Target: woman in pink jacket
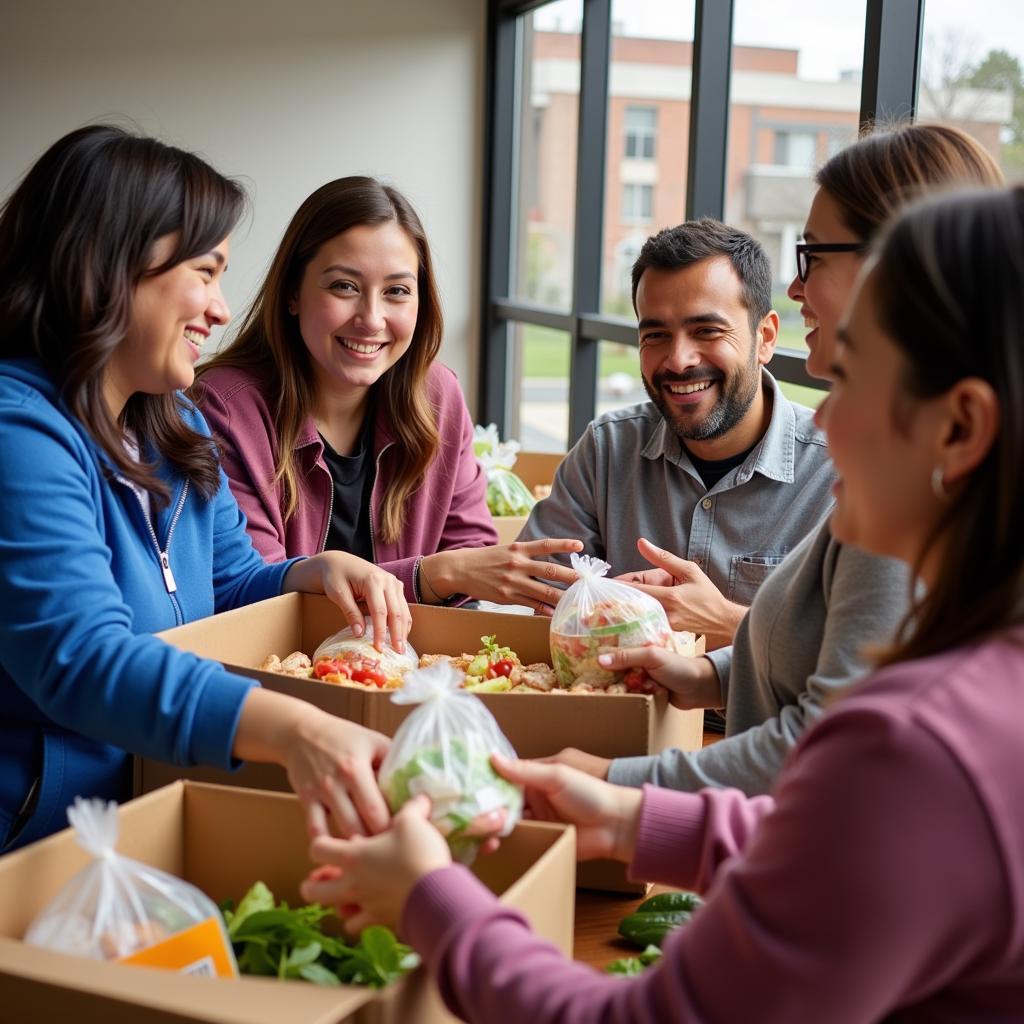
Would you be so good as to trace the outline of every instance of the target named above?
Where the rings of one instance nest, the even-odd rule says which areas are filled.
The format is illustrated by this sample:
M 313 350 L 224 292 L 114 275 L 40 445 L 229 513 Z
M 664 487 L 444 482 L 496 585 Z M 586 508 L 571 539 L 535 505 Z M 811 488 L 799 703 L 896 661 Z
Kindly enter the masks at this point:
M 572 583 L 574 572 L 537 557 L 581 548 L 579 541 L 548 540 L 500 547 L 485 501 L 485 480 L 472 452 L 472 425 L 456 376 L 437 361 L 444 327 L 427 238 L 417 214 L 400 192 L 369 177 L 347 177 L 327 183 L 306 199 L 290 222 L 261 290 L 236 339 L 199 371 L 196 396 L 220 444 L 223 466 L 256 548 L 270 562 L 335 548 L 362 556 L 399 576 L 409 600 L 438 603 L 467 596 L 548 609 L 561 594 L 551 583 Z
M 304 896 L 354 909 L 352 931 L 374 920 L 396 923 L 429 965 L 450 1008 L 472 1021 L 503 1022 L 747 1022 L 1004 1022 L 1024 1020 L 1024 424 L 1024 189 L 967 193 L 918 204 L 897 221 L 865 266 L 830 369 L 836 384 L 819 412 L 838 474 L 832 528 L 839 541 L 907 561 L 922 584 L 894 645 L 875 654 L 876 672 L 838 701 L 795 747 L 771 798 L 712 788 L 693 794 L 612 786 L 562 765 L 519 762 L 496 764 L 509 779 L 524 783 L 534 814 L 575 823 L 580 857 L 613 856 L 630 863 L 633 876 L 701 890 L 708 899 L 689 925 L 666 939 L 662 960 L 639 978 L 621 979 L 566 961 L 451 858 L 443 840 L 426 821 L 425 797 L 400 811 L 390 831 L 370 840 L 318 839 L 312 854 L 327 865 L 303 885 Z M 655 674 L 670 683 L 677 664 L 667 657 Z M 607 658 L 616 667 L 635 661 L 635 650 Z

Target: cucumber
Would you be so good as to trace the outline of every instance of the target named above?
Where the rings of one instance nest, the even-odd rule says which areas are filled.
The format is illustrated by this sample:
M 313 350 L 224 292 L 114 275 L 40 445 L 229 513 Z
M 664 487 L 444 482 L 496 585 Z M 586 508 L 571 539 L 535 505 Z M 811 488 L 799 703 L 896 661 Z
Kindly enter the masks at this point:
M 666 935 L 671 931 L 689 921 L 693 913 L 702 902 L 696 894 L 688 892 L 674 892 L 655 895 L 641 903 L 637 910 L 620 921 L 618 933 L 627 940 L 643 948 L 652 945 L 660 947 Z
M 639 905 L 636 912 L 640 913 L 649 912 L 686 911 L 692 914 L 702 903 L 701 897 L 692 892 L 670 892 L 666 893 L 660 893 L 649 898 Z

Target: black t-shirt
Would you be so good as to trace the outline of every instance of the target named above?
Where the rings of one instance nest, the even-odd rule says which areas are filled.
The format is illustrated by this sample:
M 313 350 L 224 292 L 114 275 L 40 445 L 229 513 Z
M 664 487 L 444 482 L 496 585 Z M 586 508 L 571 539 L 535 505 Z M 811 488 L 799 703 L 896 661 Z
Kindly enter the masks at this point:
M 332 479 L 333 495 L 331 514 L 325 549 L 344 551 L 373 561 L 373 548 L 370 515 L 370 503 L 376 468 L 372 453 L 373 413 L 372 409 L 367 412 L 354 455 L 348 456 L 339 455 L 321 435 L 324 446 L 324 459 Z
M 700 459 L 687 449 L 687 453 L 695 469 L 708 490 L 712 489 L 720 480 L 732 470 L 742 464 L 756 445 L 734 456 L 725 459 L 708 461 Z

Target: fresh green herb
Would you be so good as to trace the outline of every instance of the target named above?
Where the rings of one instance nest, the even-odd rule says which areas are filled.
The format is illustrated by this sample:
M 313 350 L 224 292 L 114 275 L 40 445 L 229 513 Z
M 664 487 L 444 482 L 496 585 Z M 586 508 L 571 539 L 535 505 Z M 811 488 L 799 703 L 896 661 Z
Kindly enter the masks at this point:
M 662 954 L 660 948 L 655 945 L 649 945 L 639 956 L 622 958 L 613 962 L 606 967 L 606 973 L 629 976 L 639 975 L 646 967 L 660 959 Z
M 261 882 L 256 882 L 234 910 L 229 903 L 221 908 L 242 974 L 299 979 L 322 985 L 356 984 L 383 987 L 418 965 L 420 958 L 407 946 L 398 942 L 390 929 L 376 926 L 365 929 L 356 944 L 350 945 L 323 932 L 320 922 L 335 915 L 333 910 L 314 904 L 292 909 L 284 902 L 276 904 L 272 892 Z

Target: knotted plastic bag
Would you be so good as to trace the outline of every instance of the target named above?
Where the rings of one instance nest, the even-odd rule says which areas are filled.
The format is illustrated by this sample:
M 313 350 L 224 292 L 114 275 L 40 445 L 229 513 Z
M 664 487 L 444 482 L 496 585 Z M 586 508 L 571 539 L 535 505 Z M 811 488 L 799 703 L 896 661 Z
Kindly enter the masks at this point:
M 116 803 L 78 797 L 67 813 L 79 844 L 95 858 L 75 875 L 32 923 L 24 939 L 29 944 L 73 955 L 169 969 L 191 974 L 226 977 L 237 977 L 236 962 L 217 906 L 196 887 L 169 874 L 116 853 L 119 823 Z
M 550 627 L 552 663 L 560 686 L 568 688 L 575 685 L 593 689 L 605 689 L 612 684 L 623 683 L 630 692 L 652 692 L 657 688 L 644 669 L 636 668 L 621 672 L 605 669 L 596 662 L 600 654 L 619 647 L 657 646 L 675 649 L 674 638 L 665 611 L 655 599 L 621 582 L 606 577 L 610 564 L 595 557 L 573 553 L 570 557 L 571 565 L 579 577 L 563 594 L 553 612 Z
M 348 626 L 325 639 L 315 651 L 312 659 L 314 675 L 322 679 L 330 674 L 325 669 L 336 668 L 339 675 L 346 676 L 354 681 L 386 688 L 396 688 L 402 686 L 405 674 L 418 666 L 418 656 L 407 641 L 405 651 L 400 653 L 391 646 L 390 634 L 386 634 L 382 652 L 373 647 L 372 621 L 366 616 L 363 636 L 357 638 Z M 334 666 L 322 664 L 324 661 L 336 662 Z
M 527 516 L 537 502 L 523 481 L 512 471 L 517 455 L 518 444 L 514 451 L 500 444 L 496 450 L 484 452 L 477 457 L 484 470 L 487 480 L 486 499 L 489 511 L 495 516 Z
M 481 837 L 466 833 L 475 818 L 489 811 L 505 809 L 507 813 L 500 835 L 508 835 L 521 817 L 523 798 L 521 789 L 497 775 L 490 762 L 492 752 L 514 759 L 516 753 L 482 700 L 461 688 L 462 676 L 448 661 L 442 661 L 407 674 L 404 688 L 391 695 L 392 703 L 418 705 L 397 730 L 379 772 L 379 783 L 393 813 L 417 794 L 426 793 L 432 801 L 431 821 L 446 836 L 454 858 L 467 865 L 475 858 Z

